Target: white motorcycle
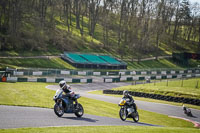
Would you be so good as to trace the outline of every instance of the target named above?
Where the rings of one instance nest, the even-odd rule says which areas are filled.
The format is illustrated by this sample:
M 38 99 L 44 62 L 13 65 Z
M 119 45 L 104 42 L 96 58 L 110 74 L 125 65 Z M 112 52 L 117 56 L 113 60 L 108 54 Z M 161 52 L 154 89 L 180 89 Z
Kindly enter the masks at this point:
M 139 120 L 139 112 L 138 114 L 137 110 L 137 106 L 135 106 L 136 108 L 132 108 L 134 107 L 132 105 L 131 107 L 126 103 L 129 102 L 129 99 L 125 98 L 122 98 L 119 103 L 118 105 L 121 107 L 119 113 L 119 115 L 122 121 L 125 121 L 127 117 L 128 118 L 133 118 L 133 121 L 138 122 Z

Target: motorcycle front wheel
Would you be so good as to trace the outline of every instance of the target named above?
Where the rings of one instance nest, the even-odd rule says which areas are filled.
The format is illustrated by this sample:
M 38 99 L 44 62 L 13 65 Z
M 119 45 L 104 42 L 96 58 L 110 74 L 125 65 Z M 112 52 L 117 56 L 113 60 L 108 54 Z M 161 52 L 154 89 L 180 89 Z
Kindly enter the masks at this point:
M 64 108 L 59 106 L 60 105 L 56 103 L 54 106 L 54 111 L 57 116 L 60 117 L 64 114 Z
M 77 113 L 76 111 L 75 114 L 77 117 L 82 117 L 83 113 L 84 115 L 84 110 L 81 104 L 79 102 L 76 106 Z
M 123 121 L 125 121 L 127 117 L 126 112 L 127 111 L 123 108 L 121 108 L 119 112 L 120 119 Z
M 138 122 L 139 120 L 139 115 L 137 111 L 133 113 L 133 121 Z

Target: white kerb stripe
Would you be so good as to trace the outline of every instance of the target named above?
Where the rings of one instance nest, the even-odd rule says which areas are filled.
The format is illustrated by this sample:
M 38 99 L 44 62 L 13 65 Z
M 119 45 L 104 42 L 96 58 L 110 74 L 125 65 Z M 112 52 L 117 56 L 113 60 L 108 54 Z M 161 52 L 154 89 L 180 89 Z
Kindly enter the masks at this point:
M 200 74 L 195 74 L 196 77 L 200 77 Z
M 182 75 L 177 75 L 177 78 L 182 78 Z
M 80 71 L 79 70 L 78 75 L 86 75 L 86 72 L 82 72 Z
M 93 72 L 93 75 L 100 75 L 102 73 L 98 72 Z
M 166 71 L 163 71 L 160 73 L 166 75 L 167 74 Z
M 192 73 L 192 70 L 188 70 L 188 73 Z
M 175 71 L 171 71 L 171 74 L 175 74 Z
M 134 71 L 133 70 L 132 75 L 136 75 L 136 72 Z
M 17 79 L 19 78 L 15 77 L 7 77 L 7 81 L 12 81 L 10 82 L 14 81 L 12 82 L 17 82 Z
M 133 80 L 139 80 L 139 76 L 133 76 Z
M 70 71 L 61 71 L 61 75 L 62 74 L 70 75 Z
M 65 78 L 63 79 L 67 82 L 72 82 L 72 79 L 70 78 Z
M 172 75 L 167 75 L 167 79 L 173 78 L 172 77 Z
M 14 72 L 14 75 L 24 75 L 24 72 Z
M 180 74 L 183 74 L 185 72 L 183 71 L 179 71 Z
M 48 78 L 47 77 L 46 82 L 55 83 L 55 78 Z
M 87 79 L 80 79 L 80 82 L 83 83 L 87 83 Z
M 199 73 L 200 71 L 199 70 L 194 71 L 197 73 Z
M 186 77 L 189 77 L 187 78 L 192 77 L 191 73 L 190 75 L 186 75 Z
M 148 73 L 144 71 L 140 73 L 143 75 L 146 75 Z
M 152 71 L 151 74 L 157 74 L 157 72 L 156 71 Z
M 112 79 L 105 79 L 105 82 L 112 82 Z
M 42 72 L 33 72 L 33 75 L 42 75 Z
M 119 72 L 119 74 L 124 75 L 125 75 L 125 72 Z
M 28 78 L 28 82 L 37 82 L 37 78 Z
M 145 76 L 145 79 L 150 79 L 152 77 L 150 76 Z
M 156 79 L 161 79 L 163 77 L 159 76 L 156 76 Z
M 127 79 L 127 77 L 122 77 L 121 76 L 120 81 L 126 81 Z

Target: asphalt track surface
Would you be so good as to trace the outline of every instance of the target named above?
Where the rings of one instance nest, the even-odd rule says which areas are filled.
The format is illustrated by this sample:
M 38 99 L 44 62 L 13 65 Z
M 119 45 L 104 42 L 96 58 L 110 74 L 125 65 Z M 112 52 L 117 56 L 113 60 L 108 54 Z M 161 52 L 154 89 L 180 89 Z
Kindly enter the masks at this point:
M 65 114 L 60 118 L 55 115 L 53 109 L 42 108 L 30 107 L 9 106 L 0 105 L 0 129 L 15 128 L 36 127 L 42 127 L 63 126 L 96 126 L 103 125 L 101 126 L 110 125 L 108 126 L 117 125 L 123 125 L 144 126 L 155 126 L 150 124 L 142 123 L 136 123 L 132 121 L 129 120 L 124 122 L 119 119 L 115 118 L 103 117 L 92 115 L 84 114 L 82 118 L 78 118 L 73 114 Z

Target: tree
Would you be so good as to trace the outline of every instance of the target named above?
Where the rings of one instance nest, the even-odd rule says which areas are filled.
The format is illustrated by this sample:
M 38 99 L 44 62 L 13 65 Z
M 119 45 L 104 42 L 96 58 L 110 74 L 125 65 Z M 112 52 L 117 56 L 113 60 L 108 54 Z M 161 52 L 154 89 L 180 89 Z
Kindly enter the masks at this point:
M 89 0 L 89 19 L 88 24 L 89 28 L 88 26 L 89 34 L 90 36 L 94 37 L 94 33 L 96 25 L 98 20 L 99 14 L 99 9 L 101 0 Z

